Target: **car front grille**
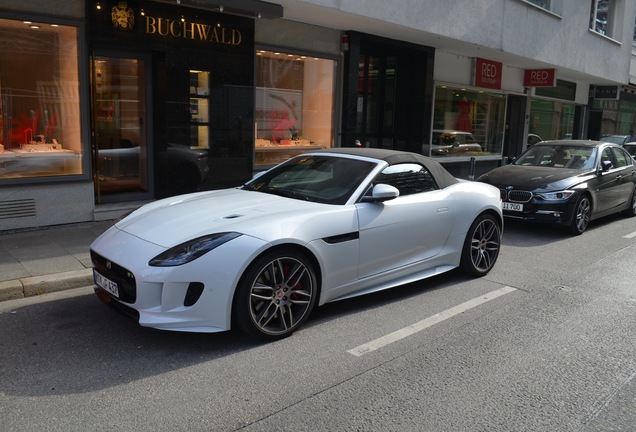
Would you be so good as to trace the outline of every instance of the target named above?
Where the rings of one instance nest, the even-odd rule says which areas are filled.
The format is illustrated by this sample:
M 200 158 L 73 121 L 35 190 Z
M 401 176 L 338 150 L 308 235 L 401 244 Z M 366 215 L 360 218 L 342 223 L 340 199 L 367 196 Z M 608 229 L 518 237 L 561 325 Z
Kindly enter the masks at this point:
M 504 201 L 523 203 L 530 202 L 533 196 L 532 192 L 527 191 L 515 190 L 507 190 L 501 189 L 501 199 Z
M 119 300 L 126 303 L 135 303 L 136 299 L 136 282 L 133 273 L 126 269 L 108 260 L 104 257 L 90 250 L 91 259 L 96 271 L 113 282 L 117 283 L 119 292 Z

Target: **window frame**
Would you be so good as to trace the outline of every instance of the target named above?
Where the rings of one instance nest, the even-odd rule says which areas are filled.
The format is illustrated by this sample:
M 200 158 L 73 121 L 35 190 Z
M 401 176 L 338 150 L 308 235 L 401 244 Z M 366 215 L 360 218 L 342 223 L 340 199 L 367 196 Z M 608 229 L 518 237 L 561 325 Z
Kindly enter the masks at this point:
M 591 0 L 591 8 L 590 15 L 589 30 L 594 33 L 615 41 L 619 41 L 619 36 L 621 35 L 622 23 L 617 19 L 621 14 L 622 3 L 617 0 Z M 607 6 L 606 15 L 606 21 L 602 29 L 598 24 L 600 7 L 603 6 L 600 2 L 606 2 Z
M 399 197 L 406 196 L 422 193 L 432 192 L 440 189 L 438 184 L 434 176 L 427 167 L 421 164 L 413 162 L 402 162 L 387 166 L 379 173 L 375 177 L 373 184 L 387 184 L 397 188 L 400 192 Z M 410 175 L 414 178 L 409 185 L 405 185 L 401 182 L 406 175 Z M 416 166 L 419 167 L 419 171 L 414 171 L 412 168 Z

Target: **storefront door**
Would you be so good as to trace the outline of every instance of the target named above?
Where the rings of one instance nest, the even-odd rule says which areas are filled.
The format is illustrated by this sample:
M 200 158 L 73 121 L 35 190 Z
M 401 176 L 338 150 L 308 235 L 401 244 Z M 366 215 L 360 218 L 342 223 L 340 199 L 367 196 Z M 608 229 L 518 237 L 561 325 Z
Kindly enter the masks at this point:
M 103 55 L 96 54 L 92 62 L 93 169 L 96 198 L 97 203 L 124 201 L 152 198 L 150 167 L 151 156 L 148 141 L 148 120 L 147 69 L 150 62 L 144 58 Z

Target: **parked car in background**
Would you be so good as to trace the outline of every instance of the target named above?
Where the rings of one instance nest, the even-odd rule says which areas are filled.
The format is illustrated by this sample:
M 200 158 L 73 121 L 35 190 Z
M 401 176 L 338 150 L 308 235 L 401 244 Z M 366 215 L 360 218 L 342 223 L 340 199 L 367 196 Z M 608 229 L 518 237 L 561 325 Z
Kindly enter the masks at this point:
M 395 287 L 457 268 L 472 276 L 483 276 L 493 268 L 499 254 L 503 220 L 498 189 L 482 183 L 460 181 L 449 174 L 437 161 L 417 154 L 382 149 L 342 148 L 307 153 L 293 158 L 257 176 L 242 187 L 182 195 L 149 203 L 115 224 L 92 243 L 91 252 L 97 296 L 136 319 L 140 325 L 159 329 L 198 332 L 219 332 L 235 326 L 252 335 L 270 340 L 287 336 L 300 327 L 316 305 Z
M 454 153 L 459 153 L 471 151 L 481 152 L 482 148 L 471 133 L 462 131 L 436 129 L 432 131 L 432 144 L 423 144 L 422 151 L 423 155 L 428 155 L 430 150 L 432 155 L 446 155 Z
M 544 222 L 561 225 L 574 234 L 582 234 L 590 221 L 617 212 L 623 212 L 630 217 L 636 215 L 636 166 L 633 158 L 623 147 L 616 144 L 594 141 L 564 140 L 566 141 L 546 141 L 536 144 L 525 152 L 511 164 L 497 168 L 481 176 L 478 180 L 500 188 L 504 215 L 505 217 L 537 222 Z
M 631 140 L 633 138 L 629 135 L 603 135 L 600 140 L 600 141 L 613 143 L 620 145 L 622 145 Z

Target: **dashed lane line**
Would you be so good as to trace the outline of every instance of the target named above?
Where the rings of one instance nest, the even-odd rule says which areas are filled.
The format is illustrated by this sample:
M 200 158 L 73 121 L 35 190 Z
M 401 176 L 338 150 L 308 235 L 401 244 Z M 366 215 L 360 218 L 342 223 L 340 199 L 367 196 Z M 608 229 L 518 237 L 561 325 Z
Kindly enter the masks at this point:
M 495 299 L 506 294 L 516 291 L 516 289 L 508 286 L 502 288 L 491 292 L 468 301 L 427 318 L 369 342 L 349 350 L 347 352 L 358 357 L 405 338 L 450 318 Z

